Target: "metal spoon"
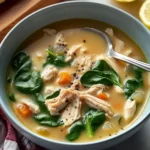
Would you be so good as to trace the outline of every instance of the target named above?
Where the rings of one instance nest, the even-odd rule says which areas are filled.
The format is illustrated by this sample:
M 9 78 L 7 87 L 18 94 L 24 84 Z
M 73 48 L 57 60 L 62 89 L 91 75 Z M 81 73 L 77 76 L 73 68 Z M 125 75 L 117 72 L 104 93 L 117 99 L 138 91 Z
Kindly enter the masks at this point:
M 117 52 L 113 49 L 113 46 L 111 41 L 109 37 L 103 32 L 99 30 L 93 28 L 89 28 L 87 27 L 82 29 L 86 30 L 91 31 L 96 33 L 103 37 L 106 41 L 108 46 L 108 52 L 107 54 L 112 57 L 123 61 L 136 66 L 148 71 L 150 71 L 150 64 L 145 63 L 132 58 L 128 57 Z

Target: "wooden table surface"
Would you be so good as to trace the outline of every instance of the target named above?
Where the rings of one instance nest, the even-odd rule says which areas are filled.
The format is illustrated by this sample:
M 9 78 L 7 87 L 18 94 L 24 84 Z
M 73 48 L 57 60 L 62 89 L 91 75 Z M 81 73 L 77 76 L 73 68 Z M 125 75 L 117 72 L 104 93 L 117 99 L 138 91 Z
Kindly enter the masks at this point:
M 4 3 L 0 4 L 0 41 L 1 41 L 11 28 L 19 21 L 23 18 L 36 10 L 37 10 L 43 7 L 62 1 L 63 0 L 6 0 Z
M 41 8 L 51 4 L 57 3 L 64 0 L 5 0 L 7 1 L 1 4 L 0 5 L 0 42 L 8 32 L 16 23 L 29 14 Z M 142 4 L 145 0 L 136 0 L 135 2 L 129 3 L 119 3 L 114 0 L 97 0 L 97 2 L 104 3 L 109 5 L 113 5 L 119 8 L 128 12 L 139 19 L 139 10 Z

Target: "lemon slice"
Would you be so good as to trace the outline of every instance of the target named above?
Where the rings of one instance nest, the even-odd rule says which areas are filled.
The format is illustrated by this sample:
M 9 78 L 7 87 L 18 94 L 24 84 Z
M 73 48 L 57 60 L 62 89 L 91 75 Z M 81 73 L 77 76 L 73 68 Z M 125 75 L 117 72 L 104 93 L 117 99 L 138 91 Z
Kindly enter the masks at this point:
M 150 27 L 150 0 L 146 0 L 143 4 L 140 9 L 139 15 L 143 23 L 148 27 Z
M 137 0 L 135 0 L 115 0 L 118 2 L 133 2 Z

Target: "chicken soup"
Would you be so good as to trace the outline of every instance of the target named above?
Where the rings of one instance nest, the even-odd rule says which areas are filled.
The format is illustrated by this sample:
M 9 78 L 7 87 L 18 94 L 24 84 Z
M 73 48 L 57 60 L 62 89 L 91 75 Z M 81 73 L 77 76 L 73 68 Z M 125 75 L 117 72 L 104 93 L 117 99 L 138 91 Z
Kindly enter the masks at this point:
M 12 60 L 8 69 L 7 86 L 8 99 L 10 100 L 10 104 L 15 114 L 24 125 L 32 131 L 42 136 L 60 141 L 81 142 L 93 141 L 115 135 L 124 130 L 137 119 L 145 105 L 149 86 L 148 73 L 137 67 L 116 59 L 112 58 L 107 55 L 107 43 L 102 37 L 95 33 L 83 29 L 83 27 L 90 27 L 98 29 L 106 33 L 110 38 L 113 44 L 114 50 L 124 55 L 143 61 L 147 61 L 139 47 L 121 31 L 109 25 L 92 20 L 80 19 L 75 20 L 68 20 L 52 24 L 38 31 L 29 37 L 18 49 Z

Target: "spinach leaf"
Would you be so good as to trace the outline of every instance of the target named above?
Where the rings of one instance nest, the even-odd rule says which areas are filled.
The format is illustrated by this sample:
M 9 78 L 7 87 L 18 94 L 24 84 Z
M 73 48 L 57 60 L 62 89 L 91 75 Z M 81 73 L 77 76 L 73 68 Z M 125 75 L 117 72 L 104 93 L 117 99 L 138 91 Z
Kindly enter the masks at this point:
M 14 57 L 12 65 L 13 68 L 16 72 L 15 78 L 17 78 L 17 76 L 21 74 L 23 72 L 27 72 L 31 70 L 31 68 L 32 64 L 30 59 L 28 55 L 23 52 L 18 53 L 15 57 Z
M 135 77 L 138 81 L 139 83 L 139 87 L 143 87 L 143 81 L 142 74 L 144 71 L 144 70 L 136 66 L 133 66 L 133 70 L 134 70 Z
M 36 115 L 35 114 L 34 119 L 41 125 L 52 127 L 56 127 L 63 124 L 63 122 L 62 122 L 57 118 L 59 117 L 55 117 L 55 118 L 45 113 L 41 113 Z
M 125 82 L 124 89 L 125 96 L 127 99 L 137 90 L 135 89 L 142 88 L 144 86 L 142 74 L 144 71 L 143 69 L 133 65 L 130 65 L 130 69 L 131 67 L 130 71 L 134 74 L 135 78 L 136 79 L 132 78 L 134 79 L 130 79 Z
M 111 86 L 114 84 L 115 85 L 117 85 L 121 87 L 123 86 L 120 83 L 119 78 L 114 72 L 110 71 L 104 71 L 90 70 L 92 71 L 88 71 L 81 77 L 80 81 L 84 86 L 89 87 L 95 84 L 102 84 L 106 85 Z
M 44 65 L 51 64 L 55 66 L 55 67 L 59 67 L 59 68 L 67 66 L 71 65 L 70 64 L 70 62 L 65 62 L 65 56 L 63 55 L 59 55 L 54 53 L 52 48 L 47 49 L 46 51 L 48 54 L 46 62 Z
M 33 117 L 39 124 L 52 127 L 55 127 L 63 124 L 63 123 L 60 119 L 59 121 L 59 116 L 52 116 L 45 105 L 45 100 L 43 96 L 39 93 L 36 93 L 35 96 L 36 103 L 39 105 L 40 109 L 41 112 L 38 114 L 33 116 Z
M 31 70 L 32 63 L 31 65 L 31 60 L 27 60 L 17 71 L 15 76 L 15 80 L 21 73 L 28 72 Z
M 41 89 L 42 85 L 42 81 L 41 77 L 40 72 L 34 71 L 32 72 L 24 72 L 20 74 L 19 73 L 17 77 L 15 77 L 14 84 L 17 90 L 23 93 L 27 93 L 27 94 L 39 92 Z
M 13 93 L 9 93 L 8 96 L 11 101 L 15 102 L 16 101 L 15 97 Z
M 23 93 L 29 94 L 39 92 L 41 90 L 42 86 L 42 81 L 41 77 L 40 72 L 35 71 L 31 71 L 32 62 L 31 61 L 28 55 L 23 52 L 18 53 L 16 56 L 15 56 L 13 60 L 12 65 L 13 68 L 16 72 L 14 79 L 14 84 L 17 90 Z
M 33 96 L 35 97 L 35 102 L 39 105 L 40 109 L 41 112 L 45 112 L 45 113 L 49 114 L 49 112 L 46 106 L 45 105 L 45 100 L 43 96 L 44 95 L 39 94 L 41 93 L 37 93 Z
M 53 93 L 46 96 L 45 95 L 45 99 L 51 99 L 56 97 L 60 94 L 60 90 L 58 90 L 54 92 Z
M 104 60 L 100 60 L 96 62 L 93 67 L 92 70 L 105 71 L 111 71 L 117 74 L 115 70 Z
M 92 70 L 86 72 L 80 79 L 81 82 L 84 86 L 89 87 L 95 84 L 104 84 L 110 86 L 114 85 L 113 84 L 121 87 L 122 89 L 122 86 L 120 82 L 119 77 L 115 70 L 104 60 L 100 60 L 96 62 L 92 69 Z
M 98 129 L 99 126 L 103 124 L 106 118 L 104 112 L 102 112 L 98 110 L 90 110 L 90 111 L 85 114 L 87 115 L 85 115 L 83 120 L 87 133 L 89 137 L 92 137 L 97 129 Z
M 75 140 L 79 137 L 81 133 L 84 129 L 84 123 L 83 125 L 82 121 L 78 121 L 71 125 L 70 129 L 69 127 L 69 132 L 66 136 L 66 139 L 70 141 L 74 141 Z
M 125 84 L 124 89 L 125 97 L 128 98 L 134 93 L 137 88 L 139 88 L 139 82 L 135 79 L 130 79 L 126 81 Z
M 17 53 L 13 59 L 12 66 L 14 70 L 19 70 L 23 64 L 24 64 L 29 60 L 29 56 L 23 52 L 19 52 L 18 55 Z

